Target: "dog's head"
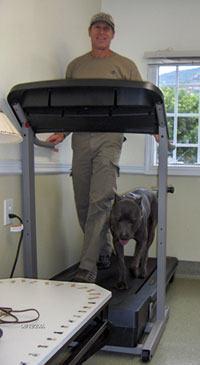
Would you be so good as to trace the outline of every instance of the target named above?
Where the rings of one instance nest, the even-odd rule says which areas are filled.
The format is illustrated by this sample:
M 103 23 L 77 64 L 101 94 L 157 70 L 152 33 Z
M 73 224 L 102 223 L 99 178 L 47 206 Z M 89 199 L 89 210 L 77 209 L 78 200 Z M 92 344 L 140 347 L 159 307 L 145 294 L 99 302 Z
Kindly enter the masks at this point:
M 115 198 L 110 217 L 110 228 L 113 236 L 123 245 L 127 244 L 130 239 L 134 237 L 140 226 L 142 221 L 142 212 L 141 203 L 142 197 L 138 195 L 134 194 L 131 198 L 115 195 Z

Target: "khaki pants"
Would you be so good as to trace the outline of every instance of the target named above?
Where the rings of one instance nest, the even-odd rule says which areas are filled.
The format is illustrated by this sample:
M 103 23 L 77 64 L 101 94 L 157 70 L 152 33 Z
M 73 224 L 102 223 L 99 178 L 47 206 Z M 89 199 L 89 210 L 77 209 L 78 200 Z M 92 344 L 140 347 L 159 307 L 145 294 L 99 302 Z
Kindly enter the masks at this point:
M 123 140 L 123 134 L 115 133 L 83 133 L 74 133 L 72 137 L 72 145 L 73 153 L 72 172 L 73 184 L 76 207 L 80 225 L 84 233 L 84 242 L 80 264 L 80 268 L 88 270 L 96 273 L 97 269 L 96 264 L 100 253 L 102 255 L 111 254 L 112 250 L 111 240 L 109 230 L 109 219 L 111 206 L 117 187 L 117 178 L 119 171 L 119 161 Z

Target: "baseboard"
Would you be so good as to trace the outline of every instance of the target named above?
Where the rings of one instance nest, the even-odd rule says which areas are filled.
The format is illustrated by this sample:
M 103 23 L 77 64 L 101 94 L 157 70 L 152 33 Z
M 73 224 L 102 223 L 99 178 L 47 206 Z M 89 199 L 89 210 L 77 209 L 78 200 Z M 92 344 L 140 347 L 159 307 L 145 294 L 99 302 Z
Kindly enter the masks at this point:
M 65 280 L 65 277 L 67 277 L 67 278 L 74 274 L 74 273 L 77 269 L 79 265 L 79 262 L 69 267 L 65 270 L 57 274 L 51 278 L 49 279 L 51 280 L 55 280 L 57 281 L 62 280 L 60 281 Z
M 179 260 L 176 272 L 176 277 L 189 278 L 200 278 L 200 262 L 188 261 Z

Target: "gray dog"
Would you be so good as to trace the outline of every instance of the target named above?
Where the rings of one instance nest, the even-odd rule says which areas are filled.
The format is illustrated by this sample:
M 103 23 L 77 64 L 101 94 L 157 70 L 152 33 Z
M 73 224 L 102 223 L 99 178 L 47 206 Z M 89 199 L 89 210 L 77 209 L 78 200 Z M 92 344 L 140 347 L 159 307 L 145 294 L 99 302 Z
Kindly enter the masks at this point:
M 119 270 L 119 279 L 116 287 L 121 290 L 128 289 L 126 274 L 126 268 L 124 260 L 124 245 L 126 245 L 130 239 L 135 239 L 136 243 L 135 251 L 132 263 L 130 269 L 131 272 L 136 279 L 138 277 L 145 278 L 147 274 L 148 250 L 153 241 L 158 218 L 158 205 L 157 196 L 152 191 L 142 188 L 138 188 L 122 196 L 116 195 L 114 203 L 111 211 L 110 222 L 110 227 L 113 238 L 113 242 L 118 260 Z

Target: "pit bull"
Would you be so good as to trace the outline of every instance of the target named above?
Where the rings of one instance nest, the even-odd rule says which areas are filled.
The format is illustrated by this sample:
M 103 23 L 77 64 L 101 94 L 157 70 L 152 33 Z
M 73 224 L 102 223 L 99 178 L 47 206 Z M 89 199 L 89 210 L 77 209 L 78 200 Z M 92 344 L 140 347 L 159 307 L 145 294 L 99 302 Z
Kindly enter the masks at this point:
M 130 239 L 134 239 L 136 242 L 135 253 L 130 268 L 131 274 L 136 278 L 143 278 L 147 277 L 148 250 L 154 239 L 156 226 L 158 221 L 158 202 L 156 194 L 149 190 L 142 188 L 138 188 L 130 192 L 121 196 L 116 194 L 113 206 L 112 206 L 110 218 L 110 227 L 113 238 L 113 243 L 118 260 L 119 274 L 119 279 L 116 287 L 121 290 L 128 289 L 126 274 L 126 268 L 124 260 L 124 246 L 128 243 Z

